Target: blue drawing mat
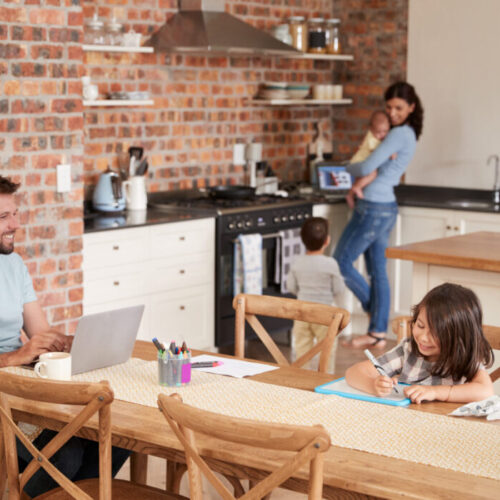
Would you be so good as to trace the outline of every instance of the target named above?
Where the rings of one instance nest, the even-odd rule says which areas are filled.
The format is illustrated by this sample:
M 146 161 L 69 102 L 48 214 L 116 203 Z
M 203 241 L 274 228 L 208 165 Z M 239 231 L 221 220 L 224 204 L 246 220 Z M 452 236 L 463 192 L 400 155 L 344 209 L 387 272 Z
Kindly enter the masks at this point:
M 344 397 L 354 399 L 390 405 L 397 406 L 408 406 L 412 401 L 404 395 L 403 388 L 409 384 L 398 384 L 397 387 L 401 389 L 399 395 L 394 392 L 390 395 L 383 398 L 363 392 L 349 386 L 344 377 L 338 379 L 316 387 L 315 392 L 326 394 L 333 394 Z

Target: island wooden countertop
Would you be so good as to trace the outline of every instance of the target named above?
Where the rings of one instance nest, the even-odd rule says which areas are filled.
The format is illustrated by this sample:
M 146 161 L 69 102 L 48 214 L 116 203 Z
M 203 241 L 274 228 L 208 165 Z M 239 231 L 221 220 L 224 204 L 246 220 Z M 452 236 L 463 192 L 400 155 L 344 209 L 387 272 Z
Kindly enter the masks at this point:
M 500 232 L 489 232 L 483 231 L 439 239 L 424 241 L 396 247 L 390 247 L 386 249 L 386 257 L 395 258 L 417 262 L 437 265 L 486 271 L 500 272 Z

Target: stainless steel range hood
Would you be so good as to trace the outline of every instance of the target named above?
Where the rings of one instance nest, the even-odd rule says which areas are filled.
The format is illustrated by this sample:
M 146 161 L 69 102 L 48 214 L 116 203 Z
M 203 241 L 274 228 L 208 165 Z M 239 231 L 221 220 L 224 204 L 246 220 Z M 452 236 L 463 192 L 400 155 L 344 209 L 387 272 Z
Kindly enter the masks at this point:
M 150 39 L 147 44 L 160 51 L 202 54 L 256 55 L 263 54 L 289 55 L 300 53 L 295 48 L 276 39 L 270 35 L 224 12 L 224 0 L 179 0 L 179 12 L 173 15 Z

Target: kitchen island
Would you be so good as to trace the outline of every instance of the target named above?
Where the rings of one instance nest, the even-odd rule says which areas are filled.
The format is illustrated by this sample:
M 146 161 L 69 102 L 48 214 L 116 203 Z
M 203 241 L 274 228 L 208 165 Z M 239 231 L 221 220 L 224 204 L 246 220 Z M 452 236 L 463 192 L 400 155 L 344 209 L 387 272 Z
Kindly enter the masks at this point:
M 420 242 L 394 247 L 387 248 L 386 253 L 387 258 L 401 259 L 413 262 L 413 272 L 412 303 L 416 303 L 432 288 L 447 281 L 457 283 L 470 288 L 477 294 L 483 307 L 483 323 L 493 325 L 500 325 L 500 267 L 500 232 L 492 232 L 482 231 L 467 234 Z

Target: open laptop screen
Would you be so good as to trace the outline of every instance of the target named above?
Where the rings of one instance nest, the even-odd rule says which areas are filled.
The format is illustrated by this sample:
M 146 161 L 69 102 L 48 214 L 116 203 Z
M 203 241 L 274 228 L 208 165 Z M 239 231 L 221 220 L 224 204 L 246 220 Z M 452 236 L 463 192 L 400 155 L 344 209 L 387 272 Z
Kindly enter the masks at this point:
M 331 163 L 325 164 L 322 163 L 317 165 L 317 171 L 318 187 L 321 192 L 326 193 L 339 194 L 346 193 L 352 186 L 352 177 L 346 170 L 345 166 L 333 165 Z

